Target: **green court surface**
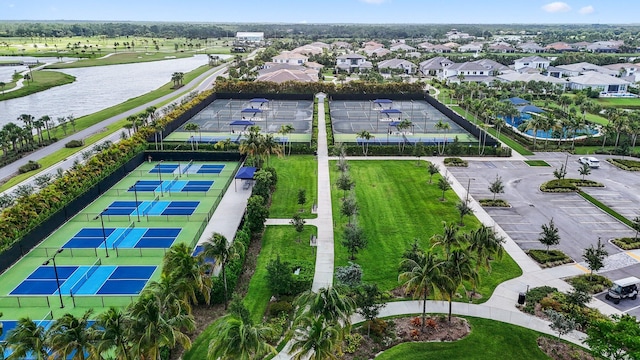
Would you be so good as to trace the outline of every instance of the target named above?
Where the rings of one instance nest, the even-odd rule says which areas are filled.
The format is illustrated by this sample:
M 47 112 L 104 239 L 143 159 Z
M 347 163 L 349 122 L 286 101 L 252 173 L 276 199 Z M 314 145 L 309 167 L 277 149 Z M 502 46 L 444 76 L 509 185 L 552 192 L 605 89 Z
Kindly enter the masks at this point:
M 108 290 L 108 274 L 105 278 L 99 269 L 134 269 L 145 266 L 158 266 L 151 275 L 134 281 L 159 280 L 162 260 L 165 253 L 172 244 L 185 243 L 195 246 L 240 164 L 236 162 L 207 162 L 181 163 L 165 161 L 163 162 L 145 162 L 66 223 L 0 276 L 0 312 L 5 314 L 3 320 L 15 320 L 27 316 L 33 319 L 42 319 L 51 311 L 54 319 L 66 313 L 80 315 L 89 308 L 94 308 L 97 315 L 110 306 L 125 306 L 134 300 L 137 295 L 119 291 L 116 280 Z M 54 255 L 59 272 L 81 266 L 77 271 L 85 271 L 99 260 L 101 266 L 97 271 L 89 273 L 84 281 L 79 274 L 71 275 L 65 284 L 65 276 L 61 275 L 62 300 L 65 306 L 62 310 L 57 288 L 51 289 L 55 281 L 52 276 L 40 281 L 35 271 L 52 270 L 42 265 Z M 80 285 L 84 289 L 91 286 L 95 291 L 79 291 L 72 297 L 68 289 L 80 289 Z M 114 204 L 133 204 L 131 208 L 114 207 Z M 104 281 L 103 285 L 94 285 L 95 281 Z M 161 205 L 161 211 L 154 210 Z M 148 184 L 158 184 L 157 188 Z
M 177 130 L 165 137 L 164 141 L 177 142 L 183 142 L 190 143 L 191 139 L 195 142 L 202 144 L 215 144 L 221 141 L 223 142 L 228 139 L 232 142 L 239 143 L 244 137 L 242 132 L 238 131 L 233 133 L 229 132 L 210 132 L 206 131 L 194 132 L 183 131 Z M 276 132 L 273 134 L 277 141 L 285 143 L 289 140 L 294 143 L 309 143 L 311 140 L 311 133 L 290 133 L 285 136 Z

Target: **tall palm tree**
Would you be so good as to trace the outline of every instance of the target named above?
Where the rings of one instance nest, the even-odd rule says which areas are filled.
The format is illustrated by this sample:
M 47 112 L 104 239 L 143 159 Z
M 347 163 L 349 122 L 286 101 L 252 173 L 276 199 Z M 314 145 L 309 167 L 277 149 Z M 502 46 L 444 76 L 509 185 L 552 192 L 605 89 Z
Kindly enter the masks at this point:
M 436 285 L 449 304 L 448 319 L 450 323 L 452 315 L 452 301 L 456 293 L 458 288 L 462 285 L 464 281 L 470 281 L 474 287 L 474 289 L 478 281 L 478 276 L 475 268 L 474 267 L 474 262 L 469 252 L 465 249 L 454 249 L 445 262 L 443 267 L 445 276 L 438 281 Z
M 17 326 L 8 333 L 6 340 L 12 353 L 8 358 L 8 360 L 23 359 L 29 354 L 39 360 L 43 360 L 48 358 L 48 352 L 45 340 L 45 329 L 35 323 L 29 318 L 22 318 L 17 321 Z
M 405 291 L 412 294 L 414 298 L 421 298 L 423 302 L 421 330 L 424 332 L 424 328 L 426 319 L 426 303 L 428 296 L 434 292 L 436 288 L 436 284 L 440 284 L 444 279 L 442 272 L 442 268 L 444 261 L 436 256 L 430 249 L 422 253 L 417 253 L 416 260 L 412 259 L 405 259 L 401 262 L 401 266 L 409 270 L 404 272 L 399 275 L 399 281 L 403 283 Z
M 209 265 L 204 263 L 204 257 L 201 252 L 196 258 L 191 255 L 192 251 L 186 243 L 180 243 L 172 246 L 163 258 L 163 274 L 168 277 L 170 282 L 174 284 L 176 293 L 181 297 L 186 304 L 192 303 L 197 305 L 198 299 L 198 294 L 202 295 L 206 303 L 209 305 L 212 282 L 209 272 Z
M 210 342 L 208 350 L 208 359 L 217 360 L 249 360 L 261 358 L 269 354 L 274 354 L 277 352 L 274 347 L 267 343 L 267 338 L 273 334 L 273 329 L 262 324 L 254 325 L 233 314 L 228 314 L 217 320 L 212 330 L 217 336 Z
M 524 131 L 532 130 L 533 132 L 533 148 L 535 152 L 536 146 L 537 134 L 537 130 L 540 129 L 542 124 L 543 118 L 539 116 L 533 116 L 526 122 L 525 126 Z
M 224 293 L 225 309 L 227 308 L 228 298 L 228 291 L 226 273 L 226 267 L 231 260 L 239 256 L 244 250 L 241 243 L 235 241 L 230 243 L 225 236 L 219 233 L 214 233 L 203 245 L 203 250 L 202 254 L 204 258 L 211 258 L 215 260 L 215 265 L 220 267 L 220 274 L 221 274 L 224 287 Z
M 356 138 L 359 138 L 363 139 L 362 145 L 363 149 L 363 155 L 367 157 L 368 148 L 368 144 L 370 139 L 375 138 L 375 136 L 374 136 L 367 131 L 366 130 L 362 130 L 356 134 Z
M 328 321 L 322 316 L 305 316 L 296 323 L 291 349 L 292 355 L 292 359 L 297 360 L 305 359 L 306 360 L 315 360 L 338 359 L 337 355 L 342 339 L 340 325 L 334 322 Z
M 444 246 L 445 250 L 446 257 L 449 257 L 452 247 L 458 247 L 464 242 L 464 238 L 458 234 L 459 227 L 455 223 L 448 224 L 444 221 L 442 222 L 444 229 L 443 234 L 436 234 L 432 236 L 431 240 L 434 247 L 440 245 Z
M 286 125 L 281 125 L 279 132 L 283 137 L 289 134 L 294 131 L 295 131 L 295 128 L 290 124 L 284 124 Z M 287 138 L 287 142 L 289 146 L 288 156 L 289 155 L 290 157 L 291 149 L 291 139 L 289 138 Z
M 69 313 L 56 320 L 46 334 L 52 354 L 51 358 L 58 358 L 78 360 L 83 360 L 86 358 L 85 353 L 88 353 L 90 357 L 99 356 L 94 341 L 93 330 L 89 326 L 89 319 L 94 310 L 87 310 L 82 316 L 78 318 Z
M 262 136 L 262 140 L 260 143 L 259 151 L 261 156 L 267 158 L 267 164 L 269 164 L 271 154 L 274 154 L 280 157 L 283 155 L 283 147 L 275 139 L 274 134 L 266 134 Z
M 185 332 L 195 330 L 194 318 L 186 313 L 186 304 L 173 291 L 173 284 L 169 283 L 166 278 L 158 282 L 152 282 L 143 292 L 136 302 L 132 303 L 128 311 L 132 320 L 129 329 L 129 337 L 132 341 L 132 358 L 160 359 L 160 349 L 166 346 L 171 348 L 178 344 L 182 345 L 185 349 L 190 349 L 191 341 Z
M 447 122 L 442 122 L 444 121 L 440 120 L 435 124 L 435 129 L 439 131 L 442 130 L 445 132 L 443 145 L 441 151 L 439 146 L 438 144 L 438 150 L 441 156 L 443 154 L 446 146 L 447 140 L 447 131 L 451 129 L 451 125 Z M 439 144 L 439 140 L 438 143 Z
M 95 335 L 96 345 L 98 352 L 102 353 L 113 350 L 117 360 L 128 360 L 130 351 L 130 341 L 128 337 L 128 328 L 131 321 L 128 316 L 121 308 L 112 307 L 105 312 L 99 315 L 96 320 Z
M 185 130 L 189 131 L 190 135 L 192 150 L 194 150 L 194 142 L 195 144 L 195 149 L 197 149 L 198 143 L 197 141 L 194 141 L 195 132 L 199 132 L 200 128 L 199 124 L 193 123 L 187 123 L 184 128 Z M 191 132 L 194 132 L 194 135 L 191 135 Z
M 467 249 L 475 253 L 476 263 L 476 269 L 479 269 L 480 266 L 484 267 L 490 274 L 491 270 L 491 261 L 494 257 L 501 259 L 504 252 L 503 244 L 505 240 L 497 234 L 495 232 L 492 228 L 482 225 L 482 226 L 464 235 L 469 245 Z
M 260 133 L 260 127 L 256 126 L 251 126 L 246 134 L 244 139 L 240 142 L 239 150 L 241 154 L 246 155 L 254 159 L 255 159 L 257 167 L 260 167 L 261 154 L 261 150 L 263 149 L 262 143 L 264 138 Z
M 333 322 L 341 322 L 348 326 L 350 323 L 350 316 L 356 311 L 356 304 L 352 298 L 342 293 L 341 288 L 332 286 L 326 288 L 322 288 L 315 292 L 308 290 L 299 295 L 294 302 L 297 314 L 296 318 L 302 318 L 307 314 L 313 317 L 323 317 L 326 321 Z

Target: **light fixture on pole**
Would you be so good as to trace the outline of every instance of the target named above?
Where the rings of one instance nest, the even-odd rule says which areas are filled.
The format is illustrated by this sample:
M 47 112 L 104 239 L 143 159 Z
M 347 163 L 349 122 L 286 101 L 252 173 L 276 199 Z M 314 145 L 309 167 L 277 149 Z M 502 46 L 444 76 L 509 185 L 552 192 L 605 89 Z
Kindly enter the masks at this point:
M 106 209 L 102 211 L 101 211 L 98 216 L 94 217 L 94 220 L 97 220 L 99 218 L 101 222 L 101 226 L 103 238 L 103 243 L 105 247 L 106 258 L 107 257 L 109 257 L 107 242 L 107 238 L 104 226 L 103 215 L 103 213 Z
M 138 208 L 139 205 L 138 200 L 137 188 L 137 184 L 134 184 L 134 192 L 136 207 L 137 221 L 140 222 L 140 214 Z
M 60 284 L 59 277 L 55 260 L 55 257 L 59 254 L 65 250 L 61 248 L 57 250 L 55 254 L 43 263 L 43 266 L 47 266 L 51 261 L 53 264 L 54 271 L 60 302 L 60 308 L 64 308 L 64 305 L 60 288 Z
M 162 175 L 161 177 L 162 171 L 162 164 L 163 160 L 160 160 L 158 167 L 158 171 L 160 184 L 161 196 L 163 196 L 164 195 L 163 190 Z

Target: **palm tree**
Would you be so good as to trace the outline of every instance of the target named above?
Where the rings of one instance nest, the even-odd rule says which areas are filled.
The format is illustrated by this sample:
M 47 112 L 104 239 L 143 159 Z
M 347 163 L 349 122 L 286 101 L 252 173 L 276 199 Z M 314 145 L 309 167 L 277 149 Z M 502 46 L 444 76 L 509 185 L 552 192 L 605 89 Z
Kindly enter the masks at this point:
M 217 360 L 217 359 L 224 360 L 248 360 L 262 358 L 266 355 L 273 354 L 277 352 L 274 347 L 267 343 L 267 338 L 273 334 L 273 329 L 267 326 L 260 324 L 255 326 L 249 322 L 245 322 L 242 318 L 234 314 L 228 314 L 217 320 L 213 327 L 213 332 L 217 336 L 210 342 L 208 350 L 208 359 Z
M 474 285 L 474 289 L 478 281 L 478 276 L 476 270 L 473 265 L 473 260 L 467 249 L 455 249 L 450 254 L 444 264 L 444 277 L 438 281 L 436 285 L 449 304 L 448 320 L 451 322 L 452 312 L 452 301 L 456 293 L 458 288 L 462 285 L 464 281 L 469 281 Z
M 464 242 L 464 238 L 458 234 L 459 227 L 455 223 L 448 224 L 444 221 L 442 222 L 444 229 L 443 234 L 436 234 L 431 237 L 432 245 L 434 247 L 439 245 L 444 246 L 445 250 L 446 257 L 449 257 L 452 248 L 460 246 Z
M 47 115 L 45 115 L 40 118 L 40 119 L 43 123 L 44 127 L 47 132 L 47 136 L 49 141 L 51 141 L 51 137 L 50 132 L 54 124 L 52 119 Z
M 129 338 L 127 337 L 130 320 L 125 312 L 120 308 L 112 307 L 105 312 L 99 315 L 96 320 L 95 333 L 96 346 L 99 353 L 113 350 L 117 360 L 128 360 L 130 349 Z
M 491 261 L 493 257 L 502 258 L 504 251 L 503 244 L 505 240 L 495 233 L 493 229 L 484 225 L 474 230 L 469 233 L 465 234 L 465 240 L 469 243 L 468 250 L 472 251 L 475 254 L 477 270 L 482 265 L 491 274 Z
M 292 132 L 296 130 L 295 129 L 292 125 L 288 124 L 284 124 L 286 125 L 281 125 L 279 132 L 283 137 Z M 287 138 L 287 142 L 289 145 L 289 150 L 288 155 L 290 155 L 291 151 L 291 139 L 289 138 Z
M 262 140 L 260 143 L 259 151 L 261 156 L 267 158 L 267 164 L 269 164 L 271 154 L 275 154 L 280 158 L 283 154 L 283 147 L 277 142 L 272 134 L 266 134 L 262 136 Z
M 435 124 L 435 129 L 439 131 L 439 130 L 443 130 L 445 133 L 443 145 L 442 150 L 440 150 L 439 143 L 440 143 L 438 140 L 438 151 L 441 156 L 444 152 L 446 146 L 447 140 L 447 131 L 451 129 L 451 125 L 447 122 L 442 122 L 444 121 L 440 120 Z
M 226 267 L 231 260 L 239 256 L 244 250 L 241 243 L 235 242 L 229 243 L 225 236 L 219 233 L 214 233 L 203 245 L 203 251 L 202 253 L 204 258 L 211 258 L 215 260 L 215 264 L 221 267 L 220 268 L 224 289 L 224 293 L 225 309 L 227 309 L 228 295 L 228 291 L 226 273 Z
M 368 148 L 368 144 L 370 139 L 375 138 L 375 136 L 374 136 L 367 131 L 363 130 L 356 134 L 356 138 L 360 138 L 363 139 L 362 145 L 363 149 L 363 155 L 367 157 Z
M 85 360 L 85 351 L 91 357 L 98 356 L 99 354 L 95 345 L 93 337 L 93 330 L 89 326 L 89 319 L 93 312 L 90 308 L 79 319 L 73 315 L 68 313 L 56 320 L 46 334 L 52 353 L 51 358 L 58 358 L 80 360 Z
M 194 142 L 195 144 L 196 150 L 199 142 L 195 141 L 194 140 L 195 132 L 199 132 L 200 128 L 199 124 L 193 123 L 189 123 L 185 125 L 184 129 L 190 132 L 190 136 L 192 151 L 194 150 Z M 191 135 L 191 132 L 194 132 L 194 135 Z
M 532 116 L 526 123 L 524 131 L 532 130 L 533 132 L 533 148 L 535 152 L 536 146 L 537 134 L 537 130 L 541 127 L 542 121 L 542 117 L 536 116 Z
M 138 299 L 128 309 L 132 321 L 129 327 L 129 339 L 132 339 L 132 358 L 160 359 L 160 349 L 165 346 L 171 348 L 178 344 L 182 345 L 185 349 L 190 349 L 191 341 L 184 331 L 191 331 L 195 329 L 194 318 L 186 313 L 186 303 L 175 294 L 173 285 L 164 278 L 159 282 L 151 282 Z
M 43 360 L 48 358 L 48 352 L 45 343 L 45 329 L 41 326 L 36 324 L 29 318 L 22 318 L 19 319 L 15 328 L 8 333 L 6 340 L 12 353 L 8 358 L 8 360 L 19 359 L 24 359 L 29 354 L 39 360 Z
M 202 253 L 195 257 L 191 256 L 192 250 L 186 243 L 180 243 L 172 246 L 163 258 L 163 273 L 175 286 L 175 290 L 178 295 L 187 304 L 191 303 L 198 304 L 198 294 L 202 295 L 206 304 L 209 304 L 212 285 L 211 277 L 208 275 L 210 266 L 205 263 Z
M 245 138 L 241 141 L 239 148 L 240 153 L 248 156 L 255 159 L 257 167 L 260 167 L 261 154 L 262 144 L 261 144 L 264 138 L 260 133 L 260 127 L 256 126 L 252 126 L 248 128 L 248 132 L 245 134 Z
M 317 318 L 320 317 L 329 322 L 341 322 L 349 327 L 350 323 L 350 317 L 356 309 L 356 305 L 354 301 L 351 297 L 344 295 L 339 287 L 332 286 L 319 289 L 317 293 L 310 290 L 306 291 L 299 295 L 294 302 L 297 313 L 296 317 L 301 319 L 307 315 Z
M 182 82 L 184 77 L 184 73 L 182 72 L 174 72 L 171 77 L 171 82 L 172 80 L 174 84 L 174 88 L 178 88 L 178 87 L 182 86 Z
M 405 290 L 413 295 L 414 299 L 421 298 L 423 303 L 421 329 L 424 333 L 424 329 L 426 318 L 426 303 L 428 296 L 434 292 L 437 287 L 436 284 L 441 284 L 445 279 L 442 273 L 443 260 L 438 258 L 431 250 L 416 254 L 417 260 L 411 259 L 405 259 L 401 262 L 401 266 L 409 270 L 404 272 L 399 275 L 399 281 L 403 283 Z
M 315 360 L 338 359 L 337 355 L 342 339 L 340 326 L 337 323 L 328 321 L 322 316 L 305 316 L 296 323 L 291 350 L 294 360 Z

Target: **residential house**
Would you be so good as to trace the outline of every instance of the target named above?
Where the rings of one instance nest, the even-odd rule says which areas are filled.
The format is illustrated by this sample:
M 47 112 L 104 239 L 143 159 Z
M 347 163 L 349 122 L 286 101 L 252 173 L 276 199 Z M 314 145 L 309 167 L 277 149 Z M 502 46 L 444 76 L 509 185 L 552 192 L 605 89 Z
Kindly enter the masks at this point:
M 296 53 L 297 53 L 309 56 L 314 55 L 318 55 L 323 53 L 325 48 L 312 45 L 313 44 L 308 44 L 296 48 L 290 51 Z
M 518 50 L 508 45 L 501 44 L 497 44 L 495 45 L 491 45 L 486 49 L 490 52 L 501 53 L 514 53 Z
M 561 78 L 563 75 L 563 70 L 553 66 L 548 66 L 545 70 L 545 72 L 546 76 L 558 78 Z
M 618 64 L 604 65 L 603 67 L 613 71 L 617 71 L 619 75 L 618 76 L 626 80 L 634 83 L 640 81 L 640 70 L 639 72 L 640 64 L 624 63 L 616 63 Z
M 302 65 L 308 61 L 308 56 L 296 52 L 288 51 L 284 51 L 276 56 L 272 57 L 272 62 L 277 63 L 283 63 L 297 65 Z
M 318 81 L 318 74 L 316 70 L 314 77 L 312 73 L 303 70 L 285 69 L 279 69 L 274 71 L 259 75 L 256 81 L 265 81 L 272 82 L 281 83 L 289 81 L 306 82 L 314 82 Z
M 350 73 L 353 72 L 359 72 L 359 71 L 371 69 L 374 66 L 367 59 L 365 56 L 355 53 L 347 54 L 341 55 L 336 58 L 336 69 L 346 71 Z
M 336 41 L 331 44 L 332 48 L 337 49 L 351 49 L 351 44 L 347 42 L 343 41 Z
M 619 49 L 624 43 L 620 41 L 598 41 L 586 47 L 586 51 L 589 51 L 595 53 L 618 53 Z
M 377 57 L 382 57 L 391 53 L 391 51 L 387 49 L 383 48 L 379 48 L 369 49 L 365 48 L 364 51 L 368 56 Z
M 435 45 L 429 42 L 423 42 L 419 44 L 418 43 L 418 47 L 424 49 L 424 50 L 428 50 L 432 48 Z
M 437 53 L 451 53 L 452 51 L 452 49 L 444 45 L 438 44 L 437 45 L 433 45 L 430 49 L 424 49 L 428 52 Z
M 607 94 L 614 93 L 626 93 L 630 83 L 627 81 L 617 77 L 608 75 L 594 71 L 590 71 L 581 75 L 569 77 L 568 81 L 570 89 L 575 90 L 581 90 L 590 88 Z
M 390 49 L 392 52 L 403 51 L 407 52 L 411 52 L 416 50 L 417 49 L 409 45 L 403 43 L 399 43 L 390 47 Z
M 509 67 L 490 59 L 479 59 L 472 62 L 482 66 L 489 71 L 489 75 L 493 76 L 510 70 Z
M 613 76 L 617 76 L 619 72 L 600 66 L 589 63 L 583 62 L 571 64 L 563 65 L 559 65 L 555 68 L 562 70 L 562 76 L 572 77 L 587 73 L 588 72 L 598 72 L 606 75 Z
M 459 31 L 456 29 L 452 29 L 445 34 L 445 37 L 450 41 L 462 39 L 471 39 L 476 38 L 467 33 Z
M 513 72 L 511 73 L 498 75 L 497 78 L 498 80 L 506 82 L 524 82 L 526 83 L 532 81 L 544 82 L 548 82 L 554 84 L 559 84 L 567 88 L 568 84 L 567 79 L 560 79 L 555 77 L 547 76 L 543 75 L 539 73 L 525 73 Z
M 467 62 L 463 63 L 455 63 L 443 69 L 440 79 L 445 80 L 448 82 L 459 83 L 462 81 L 467 82 L 481 82 L 489 84 L 495 79 L 490 75 L 490 71 L 480 64 L 473 62 Z
M 436 76 L 440 77 L 444 69 L 445 68 L 454 64 L 454 62 L 446 58 L 447 57 L 438 56 L 424 61 L 419 64 L 419 69 L 420 73 L 424 76 Z
M 515 60 L 514 68 L 518 71 L 524 68 L 531 68 L 543 70 L 549 66 L 551 62 L 549 59 L 543 57 L 537 56 L 530 56 Z
M 545 47 L 546 51 L 551 52 L 560 52 L 576 51 L 576 49 L 575 49 L 567 43 L 565 42 L 557 42 L 549 44 Z
M 455 42 L 446 42 L 448 43 L 444 43 L 443 45 L 453 50 L 458 49 L 461 45 Z
M 483 49 L 483 44 L 481 43 L 473 42 L 465 45 L 461 45 L 457 50 L 459 52 L 481 52 Z
M 415 65 L 407 60 L 401 59 L 388 59 L 390 60 L 385 60 L 378 63 L 378 70 L 383 73 L 383 69 L 397 70 L 401 70 L 404 74 L 413 74 L 415 71 Z
M 545 48 L 538 44 L 534 42 L 527 42 L 525 43 L 520 44 L 516 47 L 519 48 L 522 52 L 529 53 L 541 53 L 545 52 Z
M 413 52 L 408 52 L 405 54 L 407 58 L 408 57 L 415 58 L 419 58 L 423 55 L 419 52 L 415 51 Z
M 309 62 L 305 62 L 304 66 L 310 69 L 316 70 L 317 71 L 321 71 L 324 67 L 325 66 L 316 62 L 312 62 L 308 61 Z
M 576 50 L 580 51 L 584 51 L 587 47 L 588 46 L 592 44 L 592 43 L 584 41 L 580 42 L 578 42 L 570 44 L 570 46 Z

